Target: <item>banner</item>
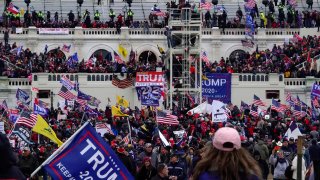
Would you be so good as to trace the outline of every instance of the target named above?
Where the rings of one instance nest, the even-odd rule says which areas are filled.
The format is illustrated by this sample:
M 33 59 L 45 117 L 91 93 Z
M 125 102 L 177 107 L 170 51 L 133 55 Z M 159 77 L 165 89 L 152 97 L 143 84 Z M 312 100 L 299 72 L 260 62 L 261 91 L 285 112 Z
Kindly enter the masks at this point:
M 185 130 L 181 130 L 177 131 L 173 131 L 174 135 L 175 135 L 176 139 L 180 139 L 183 138 L 184 134 L 185 134 Z
M 161 94 L 163 91 L 164 84 L 165 78 L 164 80 L 163 72 L 141 72 L 136 74 L 136 87 L 138 98 L 141 102 L 142 105 L 151 106 L 159 106 L 159 99 L 161 98 Z
M 136 82 L 135 86 L 137 87 L 148 86 L 162 86 L 164 85 L 164 81 L 163 72 L 159 72 L 152 71 L 148 72 L 137 72 L 136 77 Z
M 19 141 L 24 141 L 19 144 L 25 146 L 29 144 L 33 144 L 34 143 L 30 141 L 31 133 L 28 129 L 27 127 L 22 126 L 18 124 L 16 124 L 10 136 L 15 135 L 21 140 Z
M 46 109 L 41 107 L 38 105 L 34 104 L 34 113 L 36 114 L 40 114 L 42 116 L 47 116 L 48 114 L 47 110 Z
M 220 101 L 213 100 L 212 103 L 212 121 L 215 122 L 223 122 L 227 121 L 228 117 L 227 112 L 228 114 L 227 109 L 224 103 Z
M 26 103 L 29 98 L 29 97 L 28 93 L 18 88 L 17 92 L 16 93 L 16 97 L 18 101 L 22 101 L 22 102 Z
M 38 29 L 39 33 L 40 34 L 55 35 L 68 35 L 69 33 L 69 29 L 67 28 L 40 28 Z
M 203 80 L 202 83 L 202 94 L 203 98 L 211 100 L 217 100 L 221 101 L 225 103 L 229 103 L 231 100 L 231 74 L 226 74 L 228 73 L 223 74 L 217 73 L 208 73 L 210 74 L 206 74 L 207 80 Z
M 147 86 L 143 87 L 136 87 L 137 92 L 138 96 L 138 99 L 141 100 L 141 105 L 152 106 L 159 106 L 159 100 L 161 97 L 161 91 L 162 91 L 160 86 Z
M 311 99 L 312 115 L 312 119 L 315 120 L 316 120 L 320 113 L 320 107 L 319 103 L 320 93 L 320 85 L 318 85 L 315 83 L 314 83 L 312 88 L 311 91 Z
M 119 179 L 128 180 L 132 180 L 134 179 L 107 143 L 96 133 L 94 128 L 87 122 L 81 129 L 70 141 L 67 146 L 48 163 L 44 165 L 45 169 L 53 179 L 95 179 L 114 180 Z
M 15 109 L 10 109 L 9 112 L 9 118 L 12 123 L 15 123 L 18 118 L 19 118 L 20 114 L 19 115 L 19 110 Z

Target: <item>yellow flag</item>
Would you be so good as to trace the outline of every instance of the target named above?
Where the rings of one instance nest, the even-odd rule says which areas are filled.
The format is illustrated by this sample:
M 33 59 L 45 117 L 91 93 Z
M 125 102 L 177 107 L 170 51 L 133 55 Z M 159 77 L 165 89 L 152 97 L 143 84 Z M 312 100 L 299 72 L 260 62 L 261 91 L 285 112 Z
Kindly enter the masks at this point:
M 35 125 L 32 129 L 32 131 L 39 133 L 53 141 L 55 143 L 59 145 L 57 146 L 61 146 L 63 143 L 57 137 L 54 131 L 53 130 L 43 118 L 39 115 L 37 115 L 37 121 Z
M 119 117 L 123 116 L 127 116 L 129 115 L 122 113 L 124 112 L 121 112 L 120 108 L 116 107 L 117 106 L 112 106 L 112 116 L 121 116 Z
M 119 43 L 118 50 L 119 54 L 120 54 L 125 58 L 127 58 L 128 54 L 128 51 L 120 44 Z
M 129 106 L 129 102 L 122 97 L 121 97 L 117 95 L 116 97 L 117 101 L 117 104 L 126 108 L 130 107 Z

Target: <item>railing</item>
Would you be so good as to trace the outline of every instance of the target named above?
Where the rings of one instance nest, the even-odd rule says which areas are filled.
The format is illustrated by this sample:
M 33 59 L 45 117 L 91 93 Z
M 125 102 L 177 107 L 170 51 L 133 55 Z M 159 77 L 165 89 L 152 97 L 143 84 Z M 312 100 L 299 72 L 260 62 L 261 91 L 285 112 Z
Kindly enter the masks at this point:
M 11 86 L 31 86 L 31 80 L 30 82 L 28 78 L 9 78 L 8 85 Z
M 289 29 L 276 28 L 272 29 L 273 28 L 269 29 L 265 29 L 265 34 L 269 36 L 278 35 L 289 35 L 300 34 L 300 30 L 299 28 L 295 29 L 287 28 Z
M 149 31 L 146 30 L 142 28 L 131 28 L 133 29 L 129 29 L 129 35 L 142 35 L 140 34 L 147 35 L 145 34 L 154 35 L 164 35 L 164 29 L 162 29 L 150 28 Z
M 77 36 L 81 35 L 86 36 L 106 36 L 115 37 L 115 35 L 121 35 L 124 33 L 128 33 L 128 35 L 137 35 L 164 36 L 165 29 L 157 28 L 149 28 L 149 31 L 147 31 L 142 28 L 131 28 L 123 27 L 121 30 L 121 34 L 118 34 L 115 28 L 110 28 L 92 29 L 77 27 L 75 28 L 69 28 L 69 36 Z M 224 33 L 217 27 L 215 28 L 202 28 L 202 35 L 206 35 L 206 38 L 210 38 L 208 36 L 212 35 L 231 36 L 229 35 L 240 36 L 245 36 L 245 28 L 226 28 Z M 290 36 L 294 34 L 300 34 L 301 29 L 261 29 L 259 28 L 255 30 L 255 35 L 268 36 L 274 36 L 285 35 Z M 43 35 L 38 33 L 38 28 L 34 27 L 30 27 L 28 28 L 17 28 L 20 33 L 16 33 L 11 31 L 9 32 L 13 35 L 9 38 L 19 37 L 23 37 L 26 35 L 34 36 L 32 35 L 45 36 L 51 36 L 49 35 Z M 0 29 L 0 34 L 4 34 L 4 29 Z M 56 36 L 61 36 L 59 35 L 53 35 Z
M 286 78 L 284 82 L 286 86 L 306 86 L 306 79 L 304 78 Z
M 239 81 L 242 82 L 252 81 L 259 82 L 264 82 L 269 81 L 269 75 L 267 74 L 239 74 Z
M 82 29 L 83 36 L 84 35 L 114 35 L 118 34 L 116 30 L 117 29 L 110 28 L 108 29 Z
M 75 81 L 77 80 L 83 82 L 83 81 L 87 82 L 98 81 L 104 81 L 104 82 L 108 81 L 112 81 L 113 75 L 117 75 L 119 78 L 120 79 L 126 78 L 126 75 L 122 76 L 121 77 L 119 73 L 73 73 L 75 74 L 67 73 L 34 73 L 33 76 L 33 81 L 38 82 L 45 80 L 49 82 L 59 82 L 62 76 L 66 76 L 71 81 Z

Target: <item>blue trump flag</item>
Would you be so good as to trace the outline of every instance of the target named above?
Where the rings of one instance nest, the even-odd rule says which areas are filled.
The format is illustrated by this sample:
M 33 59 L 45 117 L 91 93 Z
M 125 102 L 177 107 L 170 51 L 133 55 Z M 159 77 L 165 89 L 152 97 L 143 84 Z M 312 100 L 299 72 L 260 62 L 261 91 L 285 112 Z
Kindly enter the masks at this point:
M 45 169 L 54 180 L 61 179 L 95 179 L 114 180 L 119 179 L 128 180 L 132 180 L 134 179 L 127 169 L 122 163 L 115 153 L 106 142 L 98 135 L 93 127 L 89 123 L 85 123 L 70 139 L 59 148 L 55 154 L 48 158 L 48 160 L 43 163 Z M 32 174 L 34 175 L 39 168 Z
M 207 80 L 202 80 L 202 94 L 203 98 L 208 99 L 209 101 L 213 100 L 217 100 L 221 101 L 225 103 L 229 103 L 231 100 L 231 74 L 223 73 L 208 73 L 207 75 L 206 73 Z
M 40 114 L 42 116 L 47 116 L 48 115 L 48 111 L 46 110 L 47 109 L 39 106 L 40 105 L 34 104 L 34 113 L 36 114 Z

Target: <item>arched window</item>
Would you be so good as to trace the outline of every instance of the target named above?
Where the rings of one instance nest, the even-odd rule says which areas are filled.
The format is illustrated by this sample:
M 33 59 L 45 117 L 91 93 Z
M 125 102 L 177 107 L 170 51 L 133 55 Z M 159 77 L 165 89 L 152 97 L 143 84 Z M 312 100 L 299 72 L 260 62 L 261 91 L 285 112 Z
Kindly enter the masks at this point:
M 242 81 L 242 75 L 239 75 L 239 81 Z
M 139 61 L 142 62 L 144 63 L 142 64 L 147 64 L 147 62 L 150 63 L 155 63 L 157 62 L 157 58 L 155 54 L 156 53 L 154 53 L 151 51 L 146 51 L 142 52 L 139 56 Z
M 87 75 L 87 81 L 91 81 L 91 75 Z
M 94 57 L 98 60 L 96 61 L 112 61 L 112 56 L 111 52 L 108 51 L 104 49 L 100 49 L 96 50 L 93 54 L 92 53 L 90 57 Z
M 60 48 L 58 48 L 50 50 L 47 54 L 49 55 L 47 56 L 54 57 L 60 59 L 62 59 L 64 62 L 66 59 L 66 57 L 63 51 L 60 50 Z
M 96 77 L 96 81 L 100 81 L 100 75 L 97 75 Z
M 33 76 L 33 81 L 37 81 L 38 80 L 38 76 L 36 75 Z
M 246 53 L 246 52 L 240 49 L 233 51 L 229 56 L 229 60 L 231 61 L 235 61 L 239 59 L 240 58 L 244 57 Z
M 104 75 L 101 75 L 101 81 L 104 81 Z
M 92 75 L 92 81 L 95 81 L 95 75 Z
M 56 75 L 51 76 L 53 77 L 52 80 L 52 81 L 56 81 Z
M 52 79 L 51 75 L 48 75 L 48 81 L 52 81 Z

